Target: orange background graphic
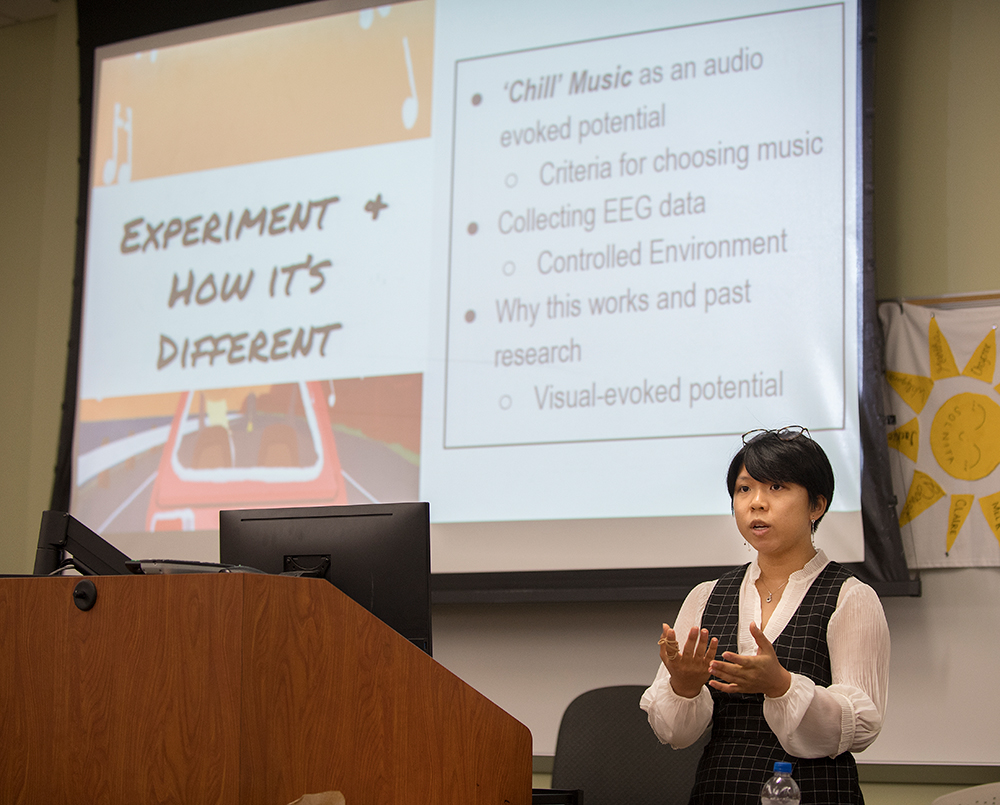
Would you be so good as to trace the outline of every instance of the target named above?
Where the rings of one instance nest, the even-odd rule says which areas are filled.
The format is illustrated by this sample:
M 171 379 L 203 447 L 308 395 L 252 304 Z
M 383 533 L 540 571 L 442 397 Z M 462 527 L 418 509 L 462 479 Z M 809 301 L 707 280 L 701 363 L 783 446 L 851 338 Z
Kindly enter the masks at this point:
M 368 30 L 361 28 L 358 11 L 107 59 L 100 65 L 92 185 L 103 185 L 102 168 L 113 155 L 113 137 L 118 136 L 118 165 L 127 159 L 126 132 L 115 128 L 115 104 L 120 103 L 119 120 L 131 109 L 133 149 L 131 179 L 136 180 L 430 136 L 434 19 L 434 0 L 396 4 L 385 17 L 376 12 Z M 405 36 L 411 56 L 419 113 L 411 130 L 404 127 L 402 108 L 411 91 L 403 41 Z

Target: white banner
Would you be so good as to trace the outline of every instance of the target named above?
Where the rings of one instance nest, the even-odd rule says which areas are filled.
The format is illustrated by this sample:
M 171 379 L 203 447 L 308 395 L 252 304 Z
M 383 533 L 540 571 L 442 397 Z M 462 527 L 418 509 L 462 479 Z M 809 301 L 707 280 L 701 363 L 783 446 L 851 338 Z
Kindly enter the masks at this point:
M 1000 320 L 1000 306 L 937 311 L 915 305 L 893 302 L 880 305 L 879 314 L 886 340 L 886 402 L 895 420 L 888 429 L 893 481 L 904 545 L 910 568 L 1000 566 L 1000 378 L 997 371 L 996 323 Z

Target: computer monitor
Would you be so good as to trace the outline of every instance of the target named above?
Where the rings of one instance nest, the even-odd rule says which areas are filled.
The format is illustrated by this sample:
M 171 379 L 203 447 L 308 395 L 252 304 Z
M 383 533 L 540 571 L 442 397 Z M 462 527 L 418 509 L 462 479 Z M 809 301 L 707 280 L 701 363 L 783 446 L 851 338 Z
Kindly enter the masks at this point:
M 40 526 L 33 575 L 50 575 L 65 565 L 70 565 L 83 575 L 123 575 L 129 573 L 125 563 L 130 561 L 128 557 L 85 525 L 67 513 L 52 510 L 43 512 Z
M 270 573 L 316 576 L 324 578 L 427 653 L 431 654 L 429 503 L 422 502 L 220 511 L 220 562 L 249 566 Z

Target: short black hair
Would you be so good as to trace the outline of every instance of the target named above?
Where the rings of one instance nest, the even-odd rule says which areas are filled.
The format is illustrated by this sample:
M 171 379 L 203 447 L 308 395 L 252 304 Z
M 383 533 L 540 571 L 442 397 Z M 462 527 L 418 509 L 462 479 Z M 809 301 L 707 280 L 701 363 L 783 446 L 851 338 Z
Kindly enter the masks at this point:
M 813 532 L 832 502 L 834 490 L 834 473 L 829 460 L 822 448 L 805 432 L 800 434 L 796 428 L 763 431 L 747 440 L 731 461 L 727 477 L 728 489 L 731 501 L 734 497 L 737 478 L 743 466 L 754 479 L 765 482 L 794 483 L 806 488 L 811 506 L 816 506 L 821 495 L 825 500 L 827 509 L 812 525 Z

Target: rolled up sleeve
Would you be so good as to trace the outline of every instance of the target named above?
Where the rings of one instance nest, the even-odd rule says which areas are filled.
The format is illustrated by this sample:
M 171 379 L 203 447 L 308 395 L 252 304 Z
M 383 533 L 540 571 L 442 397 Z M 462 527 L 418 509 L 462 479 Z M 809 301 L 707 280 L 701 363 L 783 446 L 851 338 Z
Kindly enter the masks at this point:
M 844 584 L 836 610 L 829 621 L 827 640 L 831 660 L 832 684 L 828 687 L 818 686 L 805 677 L 794 673 L 789 690 L 781 697 L 764 699 L 764 717 L 784 749 L 793 756 L 807 758 L 834 757 L 846 751 L 858 752 L 868 747 L 880 733 L 886 706 L 890 649 L 889 632 L 880 600 L 871 588 L 853 579 Z
M 691 699 L 678 695 L 670 684 L 670 675 L 661 661 L 653 683 L 640 698 L 640 707 L 647 712 L 649 723 L 660 742 L 679 750 L 694 743 L 711 723 L 713 704 L 709 689 L 704 685 L 698 695 Z M 674 626 L 679 643 L 683 646 L 691 627 L 700 628 L 702 613 L 715 582 L 706 582 L 693 589 L 683 603 Z

